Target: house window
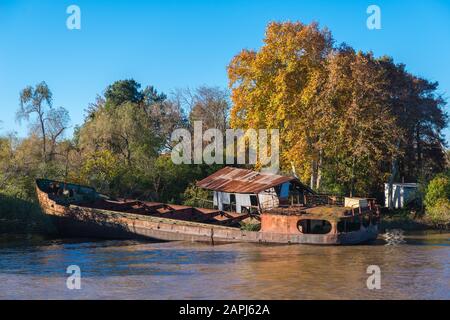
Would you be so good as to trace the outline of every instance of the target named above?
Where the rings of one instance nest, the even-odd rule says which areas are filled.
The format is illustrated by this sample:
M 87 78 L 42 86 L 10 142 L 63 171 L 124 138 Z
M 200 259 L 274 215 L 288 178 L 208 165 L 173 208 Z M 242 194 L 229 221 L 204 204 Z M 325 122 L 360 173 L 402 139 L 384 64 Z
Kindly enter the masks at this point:
M 230 194 L 230 203 L 231 211 L 236 211 L 236 195 L 234 194 Z
M 331 232 L 332 228 L 332 226 L 330 222 L 326 220 L 303 219 L 303 220 L 298 221 L 298 222 L 297 226 L 299 231 L 303 234 L 326 234 Z
M 250 200 L 251 206 L 256 206 L 254 207 L 258 206 L 258 202 L 257 197 L 256 195 L 250 195 Z

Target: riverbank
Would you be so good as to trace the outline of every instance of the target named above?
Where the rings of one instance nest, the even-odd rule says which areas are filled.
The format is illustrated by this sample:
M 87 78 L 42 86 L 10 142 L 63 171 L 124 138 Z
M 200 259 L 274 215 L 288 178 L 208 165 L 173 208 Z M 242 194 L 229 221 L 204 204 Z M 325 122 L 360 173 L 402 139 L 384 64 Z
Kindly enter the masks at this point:
M 9 196 L 4 194 L 0 194 L 0 233 L 33 234 L 50 234 L 55 233 L 55 229 L 49 217 L 45 216 L 42 212 L 37 202 L 32 201 L 28 201 L 14 197 Z
M 399 209 L 397 210 L 393 210 L 382 212 L 381 221 L 381 233 L 388 229 L 401 229 L 407 231 L 418 231 L 433 230 L 437 231 L 442 230 L 450 230 L 441 228 L 443 227 L 438 227 L 434 224 L 424 215 L 420 215 L 412 211 L 404 209 Z

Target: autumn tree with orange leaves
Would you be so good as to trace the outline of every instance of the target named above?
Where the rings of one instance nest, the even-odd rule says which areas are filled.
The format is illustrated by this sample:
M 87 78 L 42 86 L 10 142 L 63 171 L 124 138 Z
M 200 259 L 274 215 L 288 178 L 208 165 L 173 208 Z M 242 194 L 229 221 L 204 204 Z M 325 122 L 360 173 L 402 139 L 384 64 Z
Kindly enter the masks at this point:
M 369 194 L 379 190 L 383 182 L 404 178 L 417 180 L 419 176 L 438 172 L 445 163 L 441 130 L 446 126 L 447 119 L 443 109 L 445 102 L 436 92 L 437 85 L 407 73 L 404 66 L 395 64 L 392 59 L 387 57 L 375 58 L 372 53 L 357 52 L 347 45 L 335 46 L 330 32 L 326 29 L 320 29 L 317 23 L 306 25 L 299 22 L 273 23 L 267 27 L 263 46 L 258 51 L 244 50 L 234 57 L 228 67 L 229 85 L 232 91 L 231 127 L 236 128 L 264 128 L 280 130 L 280 161 L 282 171 L 290 171 L 293 166 L 300 178 L 316 189 L 351 194 Z M 430 148 L 438 148 L 438 152 L 429 153 Z

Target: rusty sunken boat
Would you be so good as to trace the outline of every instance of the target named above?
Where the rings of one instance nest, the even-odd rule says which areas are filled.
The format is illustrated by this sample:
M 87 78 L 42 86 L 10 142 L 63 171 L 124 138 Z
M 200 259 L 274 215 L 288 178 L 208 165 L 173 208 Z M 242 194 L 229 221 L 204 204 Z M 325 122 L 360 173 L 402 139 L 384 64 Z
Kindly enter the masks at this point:
M 36 189 L 40 205 L 44 213 L 53 219 L 61 234 L 68 236 L 107 238 L 140 238 L 162 241 L 198 241 L 214 243 L 246 242 L 288 244 L 357 244 L 375 240 L 378 234 L 379 210 L 373 199 L 345 198 L 316 194 L 296 178 L 257 172 L 249 170 L 226 167 L 197 183 L 197 186 L 214 191 L 213 209 L 150 202 L 119 200 L 98 193 L 94 188 L 68 183 L 42 179 L 36 180 Z M 260 223 L 259 231 L 242 230 L 241 223 L 250 219 Z

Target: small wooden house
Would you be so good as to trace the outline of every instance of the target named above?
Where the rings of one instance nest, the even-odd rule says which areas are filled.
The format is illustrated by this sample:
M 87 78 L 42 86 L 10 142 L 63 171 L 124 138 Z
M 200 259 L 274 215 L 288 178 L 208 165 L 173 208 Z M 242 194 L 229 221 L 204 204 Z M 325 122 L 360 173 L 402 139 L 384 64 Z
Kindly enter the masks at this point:
M 231 167 L 225 167 L 197 183 L 197 187 L 204 189 L 213 191 L 213 201 L 214 207 L 220 210 L 242 213 L 251 212 L 259 212 L 284 205 L 300 205 L 304 203 L 306 194 L 314 194 L 314 191 L 307 186 L 301 183 L 298 178 L 291 176 L 285 176 Z

